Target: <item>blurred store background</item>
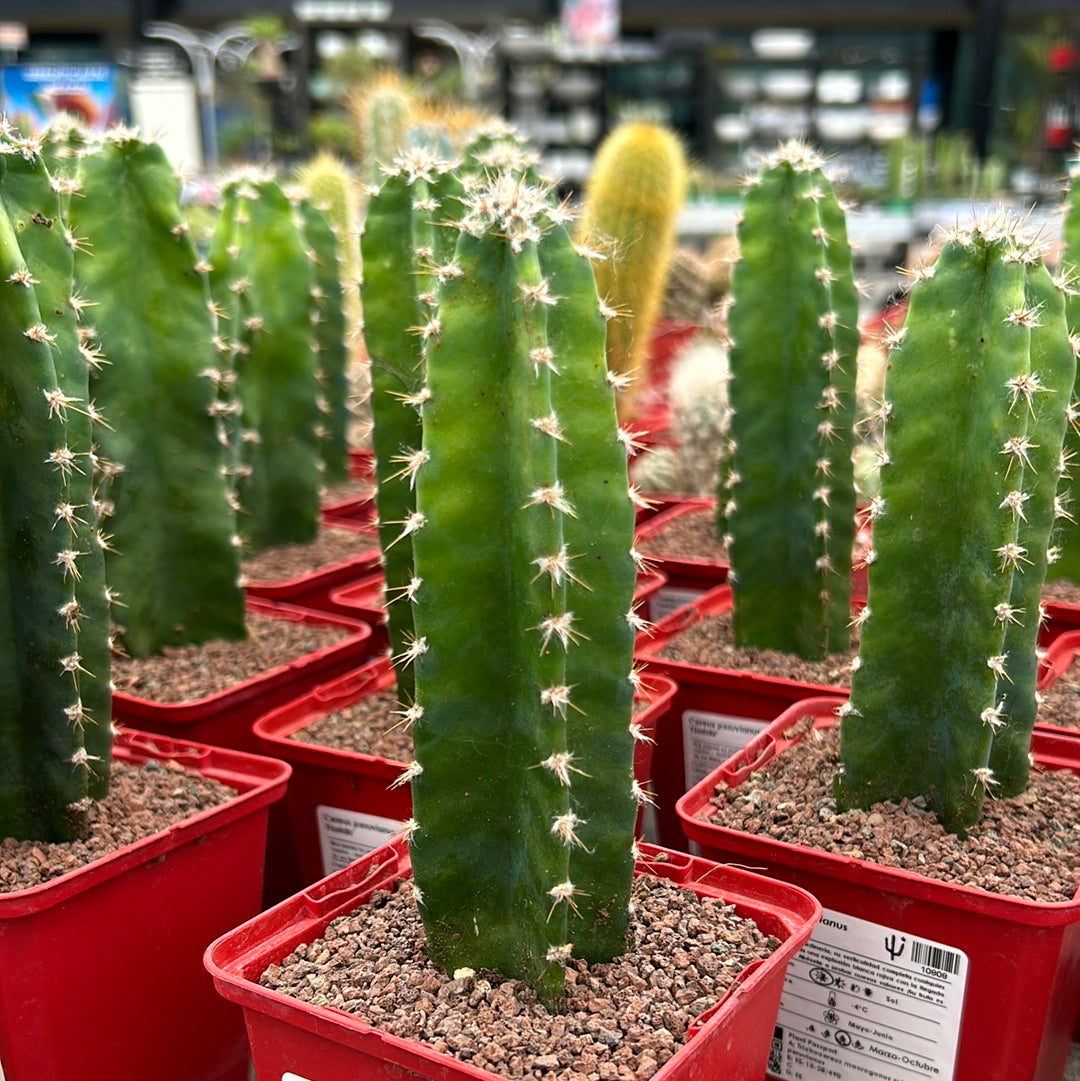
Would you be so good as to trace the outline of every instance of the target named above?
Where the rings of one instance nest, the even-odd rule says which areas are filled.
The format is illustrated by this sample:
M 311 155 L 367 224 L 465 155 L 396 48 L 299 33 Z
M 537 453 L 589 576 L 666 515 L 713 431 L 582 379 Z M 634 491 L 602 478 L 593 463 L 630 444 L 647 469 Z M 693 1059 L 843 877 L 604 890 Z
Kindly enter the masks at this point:
M 182 166 L 196 172 L 218 160 L 270 156 L 299 159 L 324 146 L 348 156 L 356 143 L 348 115 L 348 95 L 383 67 L 411 74 L 431 95 L 456 94 L 501 112 L 534 136 L 553 169 L 573 184 L 585 176 L 595 147 L 608 129 L 629 112 L 652 114 L 680 131 L 698 167 L 697 194 L 723 194 L 742 170 L 747 153 L 789 135 L 807 135 L 840 160 L 861 192 L 886 200 L 1007 189 L 1037 197 L 1055 189 L 1067 154 L 1080 133 L 1080 7 L 1075 0 L 708 0 L 512 0 L 499 4 L 424 0 L 69 0 L 1 1 L 0 22 L 4 112 L 35 124 L 56 110 L 71 110 L 93 125 L 123 119 L 158 127 Z
M 713 0 L 509 0 L 500 4 L 425 0 L 60 0 L 0 1 L 1 109 L 22 128 L 36 128 L 57 111 L 71 112 L 93 128 L 124 120 L 161 139 L 175 166 L 194 186 L 238 162 L 271 161 L 292 167 L 324 149 L 361 167 L 365 153 L 354 104 L 383 72 L 401 74 L 420 98 L 473 104 L 511 119 L 540 147 L 546 169 L 574 193 L 586 179 L 597 145 L 615 124 L 633 114 L 661 121 L 681 134 L 693 164 L 690 198 L 680 218 L 681 239 L 692 246 L 731 228 L 740 177 L 754 154 L 790 136 L 804 136 L 826 151 L 852 198 L 864 208 L 855 227 L 865 261 L 892 269 L 914 239 L 978 201 L 1007 199 L 1035 209 L 1055 204 L 1080 131 L 1080 4 L 1075 0 Z

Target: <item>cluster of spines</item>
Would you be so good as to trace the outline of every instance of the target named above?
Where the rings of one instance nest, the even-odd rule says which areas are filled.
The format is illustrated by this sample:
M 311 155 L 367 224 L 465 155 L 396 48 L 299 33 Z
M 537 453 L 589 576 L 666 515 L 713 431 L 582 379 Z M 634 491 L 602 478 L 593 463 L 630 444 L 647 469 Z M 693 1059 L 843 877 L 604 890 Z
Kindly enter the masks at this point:
M 1015 795 L 1027 785 L 1029 739 L 1036 709 L 1036 641 L 1040 617 L 1039 601 L 1053 520 L 1063 510 L 1055 490 L 1064 465 L 1061 452 L 1076 364 L 1075 347 L 1066 330 L 1063 295 L 1043 265 L 1041 250 L 1016 220 L 1002 213 L 952 232 L 935 265 L 919 272 L 904 329 L 894 335 L 883 413 L 887 419 L 881 495 L 876 502 L 868 601 L 861 618 L 862 641 L 844 717 L 838 794 L 843 804 L 864 806 L 876 800 L 923 796 L 949 829 L 962 833 L 975 820 L 987 791 Z
M 433 270 L 427 315 L 417 328 L 419 384 L 402 397 L 422 416 L 422 442 L 400 450 L 398 478 L 416 490 L 416 510 L 393 525 L 392 545 L 411 545 L 417 564 L 397 595 L 406 599 L 416 626 L 394 656 L 398 667 L 416 672 L 416 698 L 403 703 L 403 715 L 412 725 L 418 760 L 403 775 L 413 783 L 416 819 L 407 826 L 433 954 L 450 966 L 483 964 L 530 979 L 549 1001 L 558 995 L 569 956 L 602 953 L 609 937 L 625 942 L 625 920 L 618 911 L 597 919 L 605 900 L 582 886 L 574 867 L 588 877 L 587 857 L 611 864 L 603 815 L 622 816 L 618 878 L 626 878 L 622 909 L 627 908 L 635 801 L 646 796 L 633 783 L 629 714 L 634 682 L 630 668 L 636 615 L 629 611 L 635 572 L 625 439 L 618 431 L 603 355 L 603 322 L 589 264 L 574 250 L 564 226 L 565 212 L 527 171 L 507 171 L 503 147 L 496 166 L 490 158 L 465 180 L 459 215 L 444 231 L 460 237 L 453 258 L 420 256 Z M 526 742 L 500 764 L 508 773 L 483 799 L 525 800 L 508 814 L 533 835 L 521 852 L 501 856 L 533 885 L 525 910 L 513 913 L 512 931 L 499 931 L 498 897 L 476 902 L 467 885 L 477 866 L 448 856 L 461 841 L 460 807 L 446 805 L 448 774 L 469 739 L 468 726 L 483 710 L 497 747 Z M 465 603 L 451 568 L 464 529 L 474 550 L 469 563 L 502 565 L 494 581 L 514 580 L 513 603 L 496 589 L 500 610 L 470 626 L 466 612 L 446 612 Z M 622 506 L 599 531 L 605 539 L 588 541 L 592 495 L 563 487 L 565 462 L 591 456 L 603 459 L 611 480 L 621 474 Z M 466 665 L 463 637 L 515 650 L 517 679 L 485 679 L 484 673 L 453 674 L 455 663 Z M 484 453 L 521 459 L 505 470 L 512 505 L 483 506 L 485 481 L 462 484 L 461 475 L 503 470 Z M 480 332 L 498 357 L 491 372 L 462 374 L 461 345 Z M 603 747 L 612 758 L 592 774 L 588 757 L 579 758 L 572 734 L 580 729 L 594 749 Z M 597 416 L 582 428 L 566 418 L 583 409 L 579 393 L 556 388 L 591 381 L 586 397 Z M 589 668 L 602 670 L 608 716 L 593 718 L 600 692 L 588 686 Z M 519 684 L 508 702 L 486 702 L 502 682 Z M 476 394 L 474 409 L 461 409 L 470 378 L 474 391 L 490 378 L 490 391 Z M 623 783 L 626 805 L 612 810 L 612 783 Z M 447 920 L 463 920 L 460 943 L 447 939 Z M 564 297 L 556 281 L 581 290 L 583 268 L 589 290 Z M 612 627 L 610 607 L 625 593 L 625 610 Z M 590 441 L 608 422 L 610 447 Z M 500 382 L 513 378 L 517 390 L 499 399 Z M 560 313 L 574 310 L 581 341 Z M 465 775 L 485 787 L 479 761 Z M 488 411 L 488 397 L 501 401 L 506 414 Z M 605 945 L 588 946 L 597 924 Z M 620 556 L 609 543 L 623 531 Z M 590 720 L 604 730 L 586 736 Z M 583 356 L 560 355 L 573 345 Z M 582 929 L 571 944 L 569 926 Z
M 858 302 L 844 212 L 825 173 L 823 157 L 805 142 L 791 141 L 781 145 L 749 181 L 738 231 L 741 254 L 733 275 L 731 312 L 730 467 L 722 478 L 718 502 L 718 531 L 731 547 L 736 639 L 745 644 L 815 657 L 846 646 L 854 522 L 853 447 Z
M 10 640 L 0 741 L 3 745 L 0 834 L 42 840 L 72 840 L 83 834 L 89 803 L 107 792 L 111 737 L 108 683 L 108 604 L 100 529 L 94 504 L 92 424 L 101 419 L 89 397 L 86 367 L 74 325 L 81 304 L 73 288 L 73 252 L 78 243 L 62 214 L 63 183 L 48 174 L 38 139 L 20 139 L 6 124 L 0 132 L 0 188 L 5 330 L 10 337 L 5 392 L 5 526 Z

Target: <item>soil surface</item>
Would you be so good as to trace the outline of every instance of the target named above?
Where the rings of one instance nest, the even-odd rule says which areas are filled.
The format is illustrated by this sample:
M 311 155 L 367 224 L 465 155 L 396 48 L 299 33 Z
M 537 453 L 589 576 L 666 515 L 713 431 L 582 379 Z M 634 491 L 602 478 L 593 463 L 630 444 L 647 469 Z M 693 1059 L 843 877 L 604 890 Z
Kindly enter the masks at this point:
M 376 556 L 378 543 L 374 533 L 324 525 L 314 541 L 302 544 L 281 545 L 266 549 L 257 555 L 242 561 L 241 570 L 245 582 L 264 584 L 289 581 L 322 568 L 367 555 Z
M 320 494 L 320 504 L 325 508 L 349 501 L 374 498 L 375 488 L 370 478 L 351 477 L 342 483 L 325 487 Z
M 323 715 L 288 737 L 295 741 L 377 756 L 393 761 L 408 762 L 413 758 L 412 738 L 407 726 L 396 713 L 400 712 L 394 689 L 390 689 L 371 695 L 366 695 L 353 704 Z
M 247 613 L 248 638 L 240 641 L 217 640 L 199 645 L 167 648 L 160 654 L 145 658 L 113 657 L 112 678 L 116 690 L 156 702 L 184 702 L 198 700 L 277 667 L 286 665 L 309 653 L 329 647 L 341 641 L 351 633 L 348 628 L 324 624 L 309 624 Z
M 661 658 L 710 667 L 719 667 L 841 688 L 850 686 L 850 665 L 857 652 L 855 644 L 846 652 L 832 654 L 820 661 L 807 660 L 779 651 L 735 646 L 731 610 L 720 614 L 705 616 L 674 636 L 656 655 Z
M 388 1033 L 425 1042 L 463 1062 L 507 1078 L 543 1078 L 547 1081 L 643 1081 L 657 1071 L 684 1042 L 688 1023 L 716 1002 L 744 966 L 770 953 L 778 944 L 721 902 L 657 880 L 637 878 L 630 951 L 613 962 L 589 967 L 578 961 L 568 970 L 566 1011 L 550 1014 L 523 984 L 483 972 L 453 980 L 426 957 L 423 934 L 409 884 L 377 893 L 357 914 L 332 921 L 323 938 L 301 947 L 262 975 L 260 983 L 306 1002 L 344 1009 Z
M 286 738 L 299 742 L 377 756 L 393 761 L 408 762 L 413 758 L 413 745 L 409 729 L 402 719 L 400 707 L 393 688 L 367 695 L 352 704 L 322 715 Z M 635 712 L 646 707 L 649 702 L 639 699 L 634 702 Z
M 835 727 L 823 732 L 808 732 L 796 747 L 782 754 L 734 789 L 721 785 L 711 803 L 718 809 L 714 822 L 725 827 L 904 869 L 935 879 L 964 884 L 992 892 L 1045 902 L 1070 901 L 1080 884 L 1080 775 L 1067 770 L 1033 770 L 1028 791 L 1016 798 L 987 798 L 981 818 L 964 840 L 947 832 L 920 799 L 876 804 L 868 810 L 837 812 L 831 784 L 838 766 L 839 729 Z
M 109 794 L 92 806 L 89 812 L 89 834 L 84 841 L 65 843 L 51 843 L 5 839 L 0 842 L 0 894 L 33 887 L 102 858 L 121 848 L 183 821 L 202 811 L 221 804 L 236 796 L 235 790 L 215 780 L 207 778 L 172 761 L 150 761 L 140 766 L 114 759 Z
M 721 562 L 728 562 L 727 547 L 717 539 L 715 531 L 715 512 L 711 507 L 698 510 L 688 511 L 673 517 L 656 533 L 638 540 L 636 547 L 645 557 L 680 559 L 697 559 Z

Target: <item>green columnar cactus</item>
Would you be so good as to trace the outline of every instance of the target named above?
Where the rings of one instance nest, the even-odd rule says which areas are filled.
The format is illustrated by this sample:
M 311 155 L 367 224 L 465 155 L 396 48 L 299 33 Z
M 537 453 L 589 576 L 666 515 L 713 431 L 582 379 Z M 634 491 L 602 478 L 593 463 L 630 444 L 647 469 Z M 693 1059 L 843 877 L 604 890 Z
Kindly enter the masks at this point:
M 633 868 L 631 838 L 642 793 L 634 784 L 632 740 L 625 739 L 635 682 L 630 678 L 635 632 L 646 625 L 629 609 L 637 574 L 634 555 L 624 541 L 634 533 L 635 508 L 628 494 L 627 461 L 630 437 L 618 428 L 612 388 L 607 378 L 605 351 L 606 322 L 601 312 L 592 266 L 574 247 L 565 227 L 549 228 L 539 243 L 540 270 L 550 295 L 559 301 L 547 308 L 547 343 L 559 375 L 551 380 L 552 414 L 568 429 L 557 445 L 558 473 L 573 503 L 573 513 L 562 517 L 563 543 L 576 557 L 572 571 L 584 586 L 569 579 L 567 605 L 574 618 L 563 626 L 567 637 L 576 632 L 580 638 L 566 649 L 565 685 L 572 689 L 570 731 L 573 753 L 584 763 L 570 790 L 580 843 L 570 846 L 570 880 L 582 886 L 570 928 L 576 954 L 591 962 L 609 961 L 625 948 L 629 914 L 627 891 Z
M 318 405 L 323 417 L 316 430 L 320 440 L 324 484 L 339 484 L 348 479 L 348 426 L 349 422 L 345 301 L 338 241 L 326 215 L 305 198 L 297 203 L 303 224 L 303 235 L 314 265 L 314 283 L 312 291 L 313 348 L 316 358 L 316 376 L 320 390 Z
M 447 163 L 421 150 L 399 158 L 368 204 L 361 243 L 364 274 L 365 340 L 369 358 L 372 388 L 370 399 L 378 523 L 387 601 L 387 621 L 392 655 L 402 654 L 413 634 L 412 608 L 413 554 L 408 538 L 416 519 L 415 471 L 422 457 L 420 414 L 425 384 L 424 345 L 438 325 L 433 305 L 440 275 L 449 273 L 455 229 L 434 224 L 461 214 L 460 187 Z M 405 705 L 413 701 L 412 670 L 407 668 L 398 671 L 398 693 Z
M 415 820 L 410 825 L 410 848 L 430 955 L 447 969 L 487 967 L 528 981 L 549 1004 L 559 997 L 569 956 L 611 956 L 624 948 L 633 834 L 631 696 L 632 513 L 588 265 L 572 249 L 546 192 L 517 176 L 498 173 L 469 188 L 454 258 L 441 276 L 436 326 L 427 338 L 422 414 L 423 438 L 416 480 L 414 638 L 397 660 L 415 669 L 416 701 L 411 713 L 416 762 L 410 769 Z
M 1035 647 L 1041 586 L 1068 402 L 1075 375 L 1075 358 L 1066 332 L 1062 298 L 1041 264 L 1039 251 L 1020 236 L 1014 223 L 1001 216 L 951 236 L 933 268 L 913 286 L 906 323 L 891 356 L 886 386 L 885 452 L 880 496 L 873 506 L 873 557 L 850 701 L 842 710 L 841 774 L 837 786 L 841 804 L 865 806 L 876 800 L 923 796 L 947 828 L 960 833 L 976 820 L 985 792 L 1021 787 L 1034 711 Z
M 782 144 L 748 185 L 738 234 L 741 256 L 733 271 L 730 334 L 731 467 L 724 480 L 717 507 L 729 537 L 734 605 L 734 631 L 737 643 L 815 658 L 848 645 L 851 556 L 854 534 L 854 489 L 852 469 L 858 310 L 844 213 L 823 171 L 821 157 L 803 142 Z
M 634 414 L 637 393 L 644 379 L 651 336 L 659 311 L 675 236 L 675 219 L 685 199 L 688 172 L 684 152 L 678 138 L 663 126 L 642 122 L 627 122 L 614 129 L 601 145 L 588 178 L 578 236 L 587 246 L 603 251 L 607 257 L 595 270 L 600 297 L 620 315 L 608 328 L 607 351 L 608 367 L 628 381 L 619 391 L 619 415 L 626 419 Z
M 0 451 L 3 455 L 0 543 L 3 558 L 4 676 L 0 690 L 0 836 L 53 841 L 71 841 L 84 834 L 89 801 L 107 791 L 110 748 L 107 598 L 91 480 L 93 452 L 90 423 L 98 416 L 89 398 L 86 364 L 79 349 L 74 322 L 79 303 L 72 292 L 74 239 L 62 218 L 60 200 L 35 143 L 17 141 L 7 129 L 0 136 L 0 278 L 6 299 L 0 306 L 0 332 L 6 345 L 0 392 Z
M 239 498 L 241 506 L 240 532 L 251 553 L 274 545 L 309 542 L 318 532 L 320 472 L 316 367 L 311 345 L 312 266 L 287 198 L 273 177 L 252 171 L 229 180 L 224 193 L 223 208 L 209 253 L 211 289 L 234 355 L 237 397 L 242 409 Z
M 88 366 L 96 366 L 101 360 L 96 352 L 81 345 L 78 323 L 86 306 L 85 298 L 73 291 L 72 259 L 79 242 L 73 236 L 65 208 L 76 186 L 73 178 L 52 173 L 35 158 L 38 142 L 16 144 L 6 174 L 3 199 L 10 215 L 16 221 L 24 258 L 38 269 L 35 290 L 48 332 L 53 335 L 56 371 L 60 389 L 88 405 L 70 412 L 67 421 L 67 450 L 85 465 L 68 477 L 69 504 L 82 510 L 69 522 L 73 550 L 82 553 L 74 587 L 82 616 L 93 630 L 80 638 L 79 650 L 84 669 L 79 686 L 83 709 L 89 717 L 107 721 L 111 712 L 109 636 L 99 630 L 108 627 L 111 607 L 105 577 L 105 537 L 102 523 L 112 507 L 99 493 L 105 464 L 95 440 L 103 431 L 99 413 L 86 392 Z M 106 793 L 111 736 L 108 723 L 89 725 L 83 733 L 91 764 L 89 796 L 98 798 Z M 52 228 L 26 229 L 42 216 L 42 205 L 51 201 L 55 192 L 60 197 L 60 215 Z
M 106 458 L 122 465 L 109 481 L 112 545 L 107 558 L 109 582 L 124 604 L 120 618 L 124 648 L 135 657 L 154 654 L 166 646 L 245 636 L 244 603 L 237 546 L 235 509 L 229 506 L 216 386 L 224 360 L 214 346 L 216 326 L 205 272 L 180 216 L 178 181 L 159 144 L 142 140 L 134 131 L 120 128 L 110 131 L 99 148 L 83 155 L 79 169 L 80 195 L 70 203 L 72 226 L 89 244 L 76 257 L 76 276 L 94 321 L 94 333 L 109 361 L 92 374 L 93 393 L 111 422 L 98 441 Z M 139 252 L 138 273 L 131 273 L 133 248 Z
M 1066 318 L 1071 333 L 1080 336 L 1080 157 L 1070 165 L 1065 202 L 1065 217 L 1063 225 L 1063 246 L 1061 264 L 1062 280 L 1068 289 L 1066 297 Z M 1080 511 L 1080 491 L 1076 491 L 1076 473 L 1074 469 L 1071 476 L 1063 479 L 1060 495 L 1071 516 L 1059 518 L 1053 535 L 1054 547 L 1047 575 L 1048 580 L 1064 579 L 1080 583 L 1080 521 L 1077 516 Z M 1065 451 L 1068 462 L 1080 462 L 1080 425 L 1077 421 L 1075 405 L 1080 396 L 1080 384 L 1074 390 L 1073 423 L 1066 432 Z

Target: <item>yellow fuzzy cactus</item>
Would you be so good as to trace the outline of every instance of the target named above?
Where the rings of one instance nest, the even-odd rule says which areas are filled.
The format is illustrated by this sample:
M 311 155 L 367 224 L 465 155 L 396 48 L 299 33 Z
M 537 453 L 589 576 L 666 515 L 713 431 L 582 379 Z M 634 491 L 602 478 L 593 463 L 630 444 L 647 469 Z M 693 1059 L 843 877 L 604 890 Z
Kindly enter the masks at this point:
M 685 153 L 677 136 L 665 126 L 641 121 L 627 121 L 614 128 L 601 145 L 586 185 L 578 236 L 580 243 L 605 255 L 595 266 L 598 290 L 615 317 L 608 323 L 607 350 L 608 367 L 616 378 L 620 419 L 634 416 L 637 398 L 645 381 L 650 339 L 657 319 L 674 244 L 676 216 L 685 199 L 688 169 Z

